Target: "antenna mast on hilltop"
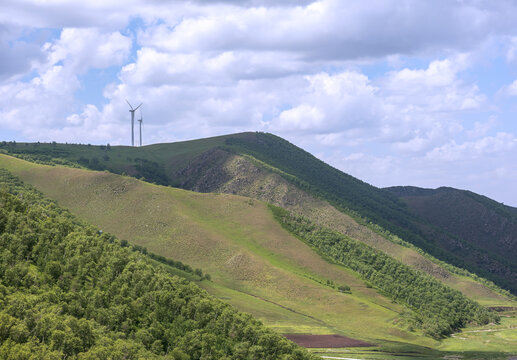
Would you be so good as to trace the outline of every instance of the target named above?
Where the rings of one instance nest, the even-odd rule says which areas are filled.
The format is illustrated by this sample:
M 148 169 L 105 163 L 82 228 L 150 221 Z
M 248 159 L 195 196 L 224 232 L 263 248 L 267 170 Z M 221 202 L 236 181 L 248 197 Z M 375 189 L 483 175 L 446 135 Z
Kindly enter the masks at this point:
M 137 109 L 142 105 L 142 103 L 134 109 L 127 99 L 126 100 L 126 101 L 130 107 L 129 113 L 130 111 L 131 115 L 131 145 L 134 146 L 134 114 Z
M 141 114 L 139 121 L 138 119 L 139 123 L 139 131 L 140 139 L 139 137 L 140 143 L 140 148 L 142 145 L 142 122 L 143 120 L 142 109 L 140 109 L 140 116 Z

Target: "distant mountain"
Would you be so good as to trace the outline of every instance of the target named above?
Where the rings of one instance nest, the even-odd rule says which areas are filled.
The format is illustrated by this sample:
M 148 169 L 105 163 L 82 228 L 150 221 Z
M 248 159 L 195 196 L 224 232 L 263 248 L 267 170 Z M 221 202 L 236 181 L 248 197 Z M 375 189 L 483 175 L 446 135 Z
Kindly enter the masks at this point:
M 515 269 L 515 259 L 517 259 L 517 208 L 507 206 L 473 192 L 446 187 L 441 187 L 437 189 L 425 189 L 414 187 L 407 186 L 403 187 L 391 187 L 386 189 L 401 198 L 407 204 L 409 211 L 449 235 L 437 238 L 441 246 L 456 254 L 464 256 L 478 265 L 489 264 L 489 259 L 495 259 L 502 264 L 507 264 L 508 268 Z M 509 278 L 515 277 L 515 273 L 506 273 Z M 468 250 L 475 248 L 475 252 Z M 494 267 L 492 271 L 498 271 Z
M 145 146 L 141 148 L 58 144 L 21 144 L 5 143 L 0 148 L 9 153 L 26 159 L 48 163 L 76 164 L 92 169 L 123 173 L 152 182 L 203 192 L 226 192 L 248 196 L 263 200 L 288 208 L 334 228 L 348 235 L 379 245 L 385 251 L 392 251 L 391 256 L 398 256 L 399 248 L 394 249 L 386 240 L 394 235 L 439 259 L 484 277 L 517 294 L 517 263 L 512 252 L 490 250 L 480 246 L 479 241 L 457 234 L 446 227 L 440 226 L 423 216 L 392 191 L 377 188 L 334 168 L 285 140 L 272 134 L 262 133 L 242 133 L 192 141 Z M 439 277 L 442 271 L 433 264 L 425 265 L 419 260 L 416 266 Z M 513 248 L 515 241 L 510 238 L 492 239 L 495 244 L 508 241 L 507 248 Z M 317 211 L 312 211 L 307 204 L 314 204 L 319 201 Z M 505 210 L 505 213 L 517 213 L 513 210 Z M 338 217 L 342 220 L 338 222 L 332 220 Z

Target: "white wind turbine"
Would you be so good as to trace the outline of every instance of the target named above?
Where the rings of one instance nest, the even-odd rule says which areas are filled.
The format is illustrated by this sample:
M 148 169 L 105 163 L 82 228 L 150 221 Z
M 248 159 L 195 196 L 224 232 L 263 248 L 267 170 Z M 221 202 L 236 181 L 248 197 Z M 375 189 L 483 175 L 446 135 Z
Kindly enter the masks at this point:
M 139 123 L 139 131 L 140 139 L 139 137 L 140 143 L 140 148 L 142 145 L 142 124 L 143 120 L 142 109 L 140 109 L 140 116 L 141 114 L 139 121 L 138 119 Z
M 130 107 L 129 113 L 130 111 L 131 115 L 131 145 L 134 146 L 134 114 L 137 109 L 142 105 L 142 103 L 135 108 L 132 107 L 132 106 L 127 99 L 126 101 Z

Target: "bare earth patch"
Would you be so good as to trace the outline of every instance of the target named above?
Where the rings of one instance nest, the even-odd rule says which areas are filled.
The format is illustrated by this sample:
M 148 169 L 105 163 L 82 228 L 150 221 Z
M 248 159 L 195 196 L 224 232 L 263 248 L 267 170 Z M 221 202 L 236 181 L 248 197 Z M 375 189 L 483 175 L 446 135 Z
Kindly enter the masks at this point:
M 322 335 L 300 334 L 283 334 L 288 340 L 292 341 L 300 346 L 307 348 L 333 348 L 356 347 L 370 347 L 375 345 L 362 341 L 335 334 L 333 335 Z

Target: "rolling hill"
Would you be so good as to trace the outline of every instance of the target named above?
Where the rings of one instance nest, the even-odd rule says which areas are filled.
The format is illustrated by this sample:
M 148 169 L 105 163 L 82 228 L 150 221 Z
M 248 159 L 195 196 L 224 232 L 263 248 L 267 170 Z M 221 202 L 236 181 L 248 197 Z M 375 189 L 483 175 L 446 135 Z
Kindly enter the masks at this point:
M 517 295 L 517 264 L 512 253 L 487 251 L 469 237 L 460 236 L 434 223 L 413 210 L 393 192 L 371 186 L 328 165 L 301 149 L 274 135 L 261 133 L 243 133 L 237 134 L 170 144 L 156 144 L 140 148 L 60 144 L 22 144 L 4 143 L 0 148 L 14 155 L 44 163 L 60 163 L 130 175 L 156 184 L 169 185 L 202 192 L 221 192 L 242 195 L 270 202 L 309 217 L 314 221 L 356 238 L 382 250 L 412 266 L 448 281 L 452 271 L 463 277 L 466 273 L 450 267 L 445 268 L 436 259 L 490 280 Z M 470 284 L 460 284 L 457 288 L 470 286 Z
M 0 155 L 0 167 L 8 169 L 81 218 L 131 243 L 146 247 L 149 251 L 199 267 L 212 275 L 213 282 L 204 281 L 199 284 L 211 293 L 234 305 L 240 310 L 252 313 L 270 327 L 280 332 L 338 333 L 374 342 L 384 348 L 388 346 L 407 349 L 405 344 L 413 344 L 410 351 L 427 351 L 421 346 L 436 347 L 440 344 L 408 329 L 408 310 L 373 289 L 354 271 L 329 261 L 288 233 L 275 221 L 266 204 L 246 197 L 209 193 L 205 194 L 149 184 L 144 182 L 103 172 L 95 172 L 58 166 L 44 166 Z M 469 278 L 450 274 L 457 284 L 462 284 L 463 290 L 487 305 L 496 306 L 516 306 L 513 301 Z M 351 287 L 351 294 L 341 293 L 336 289 L 340 284 Z
M 0 166 L 9 170 L 82 219 L 131 243 L 146 247 L 149 251 L 199 267 L 211 275 L 212 281 L 199 283 L 208 291 L 247 312 L 251 313 L 279 332 L 342 333 L 364 339 L 376 338 L 397 341 L 421 341 L 417 335 L 399 328 L 392 323 L 404 313 L 404 308 L 370 288 L 355 274 L 343 267 L 329 263 L 307 246 L 288 234 L 275 220 L 264 203 L 233 195 L 202 194 L 178 189 L 152 185 L 135 179 L 102 172 L 94 172 L 78 169 L 39 165 L 0 155 Z M 327 285 L 327 281 L 351 287 L 351 294 L 344 294 Z M 353 318 L 349 317 L 350 311 L 361 315 Z M 378 324 L 374 330 L 365 324 Z
M 0 356 L 4 359 L 114 359 L 173 359 L 178 360 L 201 359 L 292 359 L 315 359 L 317 358 L 265 327 L 250 315 L 240 313 L 227 304 L 209 295 L 193 283 L 170 274 L 167 267 L 153 262 L 151 258 L 121 241 L 82 222 L 3 169 L 0 169 Z

